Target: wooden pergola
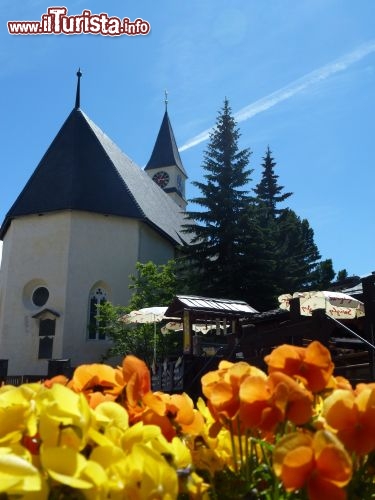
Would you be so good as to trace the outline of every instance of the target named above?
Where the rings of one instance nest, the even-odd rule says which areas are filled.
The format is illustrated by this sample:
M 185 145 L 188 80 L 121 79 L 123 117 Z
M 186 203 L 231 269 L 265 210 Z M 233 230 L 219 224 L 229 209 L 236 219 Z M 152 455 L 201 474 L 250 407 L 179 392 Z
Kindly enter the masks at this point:
M 166 315 L 180 318 L 183 324 L 183 366 L 179 379 L 179 387 L 194 397 L 200 395 L 200 380 L 203 373 L 216 369 L 221 359 L 235 361 L 241 359 L 265 369 L 264 358 L 274 347 L 286 343 L 303 346 L 314 340 L 318 340 L 329 348 L 336 367 L 335 375 L 342 375 L 350 379 L 353 383 L 364 381 L 375 380 L 375 349 L 371 348 L 375 339 L 375 273 L 362 279 L 362 293 L 357 297 L 365 303 L 365 316 L 357 319 L 336 321 L 326 315 L 324 310 L 317 309 L 310 317 L 301 315 L 299 298 L 291 300 L 289 311 L 279 309 L 263 312 L 259 312 L 243 301 L 180 295 L 175 297 L 167 310 Z M 211 335 L 204 335 L 192 329 L 195 324 L 212 326 Z

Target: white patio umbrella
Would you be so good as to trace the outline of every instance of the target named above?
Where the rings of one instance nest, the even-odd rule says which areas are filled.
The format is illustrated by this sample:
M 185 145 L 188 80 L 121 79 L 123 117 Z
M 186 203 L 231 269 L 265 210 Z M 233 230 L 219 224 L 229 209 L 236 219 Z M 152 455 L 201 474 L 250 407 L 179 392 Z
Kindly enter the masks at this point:
M 131 311 L 131 312 L 121 317 L 119 320 L 127 324 L 147 324 L 159 322 L 165 319 L 165 313 L 168 307 L 160 307 L 157 306 L 153 307 L 149 307 Z
M 154 363 L 156 360 L 156 351 L 157 337 L 156 324 L 166 319 L 178 319 L 176 318 L 167 318 L 165 314 L 167 307 L 154 306 L 132 311 L 118 319 L 127 324 L 154 324 Z
M 166 333 L 170 330 L 175 331 L 179 331 L 183 330 L 183 323 L 180 321 L 170 321 L 164 325 L 161 329 L 162 333 Z M 195 332 L 199 332 L 205 334 L 209 331 L 217 327 L 211 324 L 193 324 L 191 329 Z
M 290 300 L 293 298 L 300 298 L 300 314 L 304 316 L 312 316 L 313 311 L 319 309 L 323 309 L 326 315 L 335 319 L 352 319 L 363 316 L 365 315 L 364 304 L 360 301 L 342 292 L 324 291 L 313 291 L 309 292 L 297 292 L 292 295 L 288 294 L 281 295 L 278 299 L 280 304 L 280 308 L 288 310 L 290 309 Z

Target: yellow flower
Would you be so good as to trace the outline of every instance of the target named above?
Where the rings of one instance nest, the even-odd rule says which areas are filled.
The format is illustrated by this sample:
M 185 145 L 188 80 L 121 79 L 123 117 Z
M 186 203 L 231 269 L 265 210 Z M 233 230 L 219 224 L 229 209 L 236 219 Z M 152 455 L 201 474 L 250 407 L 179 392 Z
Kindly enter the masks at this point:
M 158 426 L 154 425 L 145 425 L 141 422 L 138 422 L 123 433 L 122 442 L 122 447 L 125 452 L 129 453 L 136 444 L 143 443 L 148 443 L 162 436 L 161 430 Z
M 106 490 L 107 476 L 103 468 L 96 462 L 87 459 L 81 454 L 75 450 L 67 447 L 49 447 L 41 446 L 41 462 L 44 470 L 55 482 L 81 490 L 99 489 L 102 488 Z
M 36 426 L 35 403 L 32 399 L 36 393 L 29 392 L 25 386 L 18 387 L 8 386 L 0 392 L 0 445 L 5 445 L 20 441 L 23 433 L 27 433 L 32 435 L 36 433 Z
M 88 432 L 91 422 L 91 415 L 89 405 L 83 394 L 77 394 L 68 388 L 60 384 L 56 384 L 50 389 L 44 389 L 37 399 L 37 403 L 40 413 L 39 435 L 43 443 L 48 446 L 61 446 L 66 445 L 78 450 L 82 449 L 86 445 Z
M 173 466 L 177 469 L 184 469 L 190 467 L 192 463 L 192 459 L 191 454 L 185 443 L 178 437 L 173 438 L 171 443 L 168 443 L 168 446 L 173 457 Z
M 45 484 L 42 476 L 38 469 L 31 463 L 31 456 L 24 448 L 19 445 L 0 448 L 0 492 L 10 495 L 22 495 L 26 498 L 30 495 L 35 494 L 38 498 L 43 499 L 47 497 Z
M 109 427 L 115 427 L 119 429 L 124 430 L 128 429 L 129 425 L 129 416 L 126 410 L 120 404 L 113 402 L 109 401 L 100 403 L 92 412 L 97 426 L 103 430 Z
M 210 485 L 204 482 L 204 480 L 197 474 L 194 472 L 187 477 L 186 485 L 186 489 L 189 495 L 189 499 L 194 500 L 209 500 L 210 496 L 208 492 Z
M 164 457 L 151 448 L 141 443 L 134 446 L 126 461 L 127 468 L 125 492 L 130 500 L 173 500 L 177 498 L 178 492 L 178 478 L 175 469 L 168 464 Z
M 175 469 L 184 469 L 189 468 L 192 464 L 192 459 L 190 451 L 184 442 L 180 438 L 174 437 L 170 443 L 162 434 L 148 444 L 161 455 L 166 458 L 167 462 L 171 464 Z
M 208 471 L 212 477 L 216 473 L 214 472 L 221 470 L 224 466 L 226 462 L 227 456 L 223 457 L 221 453 L 222 449 L 219 447 L 211 447 L 205 442 L 199 439 L 195 439 L 194 442 L 193 448 L 191 451 L 192 458 L 195 468 Z
M 105 471 L 107 478 L 106 484 L 108 495 L 109 493 L 111 499 L 116 499 L 118 498 L 122 500 L 124 498 L 122 494 L 127 480 L 125 472 L 126 468 L 126 455 L 124 451 L 117 446 L 111 445 L 104 446 L 98 446 L 94 448 L 90 456 L 90 461 L 95 462 Z M 117 498 L 116 494 L 120 494 Z

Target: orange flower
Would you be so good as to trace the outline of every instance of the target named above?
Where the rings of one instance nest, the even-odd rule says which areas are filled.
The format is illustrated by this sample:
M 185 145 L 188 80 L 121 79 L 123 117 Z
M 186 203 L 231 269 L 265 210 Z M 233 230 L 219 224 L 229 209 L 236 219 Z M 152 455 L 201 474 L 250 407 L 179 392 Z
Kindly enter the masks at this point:
M 104 401 L 114 401 L 120 394 L 124 387 L 124 379 L 121 370 L 104 364 L 91 364 L 87 365 L 81 365 L 75 369 L 72 379 L 67 385 L 74 391 L 78 393 L 80 392 L 84 393 L 88 400 L 91 407 L 94 408 L 100 403 Z
M 43 384 L 45 387 L 50 388 L 55 384 L 57 383 L 63 385 L 68 385 L 66 384 L 70 381 L 69 380 L 65 375 L 57 375 L 53 377 L 44 381 Z
M 273 464 L 275 473 L 282 481 L 286 491 L 296 491 L 306 486 L 309 500 L 320 500 L 325 497 L 334 500 L 345 500 L 346 492 L 342 489 L 350 481 L 352 474 L 352 464 L 349 456 L 344 447 L 336 437 L 326 431 L 319 430 L 313 435 L 305 433 L 297 432 L 286 435 L 276 445 L 273 456 Z
M 145 362 L 133 355 L 129 355 L 124 358 L 122 366 L 122 370 L 125 384 L 126 384 L 126 398 L 125 405 L 132 423 L 140 420 L 142 414 L 147 408 L 144 402 L 144 398 L 146 394 L 151 398 L 152 397 L 151 388 L 151 379 L 150 372 Z M 157 406 L 157 400 L 153 397 L 153 404 Z
M 357 392 L 346 390 L 337 390 L 324 400 L 323 414 L 329 426 L 336 430 L 338 436 L 348 449 L 355 452 L 360 455 L 366 455 L 375 449 L 375 388 L 370 383 L 367 387 L 362 383 Z
M 217 418 L 225 422 L 229 419 L 235 418 L 239 411 L 240 407 L 240 402 L 239 393 L 241 384 L 249 375 L 256 376 L 261 379 L 266 379 L 266 375 L 259 369 L 244 362 L 233 363 L 226 361 L 221 361 L 218 370 L 210 372 L 204 375 L 201 380 L 203 393 L 208 400 L 208 405 L 212 414 Z
M 158 425 L 161 429 L 165 437 L 170 441 L 178 434 L 182 432 L 186 434 L 196 435 L 203 429 L 203 418 L 201 414 L 194 409 L 194 405 L 192 400 L 186 393 L 170 395 L 160 392 L 146 394 L 143 401 L 149 407 L 142 416 L 142 421 L 146 424 Z
M 292 377 L 300 379 L 305 384 L 307 388 L 313 392 L 319 392 L 323 390 L 329 382 L 334 369 L 329 350 L 317 341 L 313 341 L 306 348 L 289 345 L 282 345 L 274 349 L 271 354 L 265 357 L 265 362 L 267 363 L 269 373 L 280 371 Z
M 240 392 L 241 407 L 240 408 L 240 419 L 244 426 L 248 428 L 257 428 L 263 431 L 268 432 L 273 431 L 275 427 L 278 423 L 286 420 L 291 420 L 295 425 L 300 425 L 308 422 L 312 415 L 312 395 L 302 386 L 288 376 L 280 372 L 275 372 L 270 374 L 267 380 L 254 376 L 250 376 L 245 379 L 241 385 Z
M 341 389 L 352 390 L 352 386 L 349 380 L 342 376 L 331 376 L 330 380 L 327 385 L 326 389 L 330 390 L 337 389 Z
M 151 379 L 149 370 L 145 362 L 133 355 L 128 355 L 123 359 L 122 369 L 125 383 L 127 384 L 127 397 L 130 404 L 135 404 L 147 393 L 151 390 Z

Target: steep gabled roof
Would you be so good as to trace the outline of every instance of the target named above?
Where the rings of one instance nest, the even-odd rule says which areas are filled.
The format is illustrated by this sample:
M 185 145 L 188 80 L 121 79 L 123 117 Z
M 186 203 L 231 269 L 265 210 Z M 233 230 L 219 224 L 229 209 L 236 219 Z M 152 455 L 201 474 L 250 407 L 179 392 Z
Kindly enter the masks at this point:
M 7 214 L 0 230 L 0 238 L 2 239 L 12 220 L 19 216 L 65 210 L 78 210 L 140 219 L 152 226 L 175 243 L 179 244 L 188 238 L 181 230 L 185 220 L 185 215 L 174 201 L 155 184 L 149 176 L 120 150 L 77 106 L 70 114 L 17 199 Z
M 145 168 L 147 170 L 175 165 L 180 169 L 183 174 L 187 177 L 187 175 L 182 163 L 178 150 L 172 127 L 169 118 L 168 113 L 166 110 L 161 125 L 152 153 L 150 159 Z

